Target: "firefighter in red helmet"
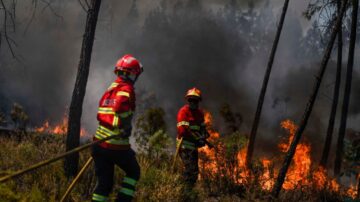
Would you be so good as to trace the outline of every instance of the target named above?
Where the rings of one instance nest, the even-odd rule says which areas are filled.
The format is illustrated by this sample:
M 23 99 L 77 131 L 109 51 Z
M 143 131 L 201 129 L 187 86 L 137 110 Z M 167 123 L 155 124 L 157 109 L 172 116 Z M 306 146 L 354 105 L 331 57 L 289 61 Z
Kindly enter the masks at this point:
M 109 194 L 111 193 L 113 185 L 114 165 L 118 166 L 125 171 L 126 175 L 122 181 L 121 188 L 118 192 L 116 201 L 131 201 L 133 198 L 136 184 L 140 176 L 140 168 L 135 156 L 135 152 L 130 148 L 129 138 L 132 128 L 131 122 L 135 108 L 135 101 L 134 84 L 143 70 L 141 63 L 136 58 L 131 55 L 125 55 L 117 61 L 114 72 L 117 76 L 117 78 L 104 93 L 100 100 L 97 116 L 99 124 L 93 140 L 100 140 L 109 136 L 121 134 L 121 138 L 111 139 L 92 147 L 92 154 L 95 164 L 95 172 L 97 179 L 97 184 L 92 197 L 92 201 L 102 202 L 103 201 L 108 201 Z
M 196 182 L 199 171 L 198 164 L 198 152 L 197 148 L 205 146 L 207 142 L 206 140 L 209 136 L 204 121 L 204 115 L 203 111 L 199 107 L 199 103 L 202 99 L 201 92 L 198 88 L 192 88 L 187 91 L 185 97 L 188 103 L 182 107 L 179 111 L 177 117 L 177 142 L 180 147 L 179 154 L 181 158 L 185 168 L 183 176 L 185 183 L 185 191 L 186 201 L 190 200 L 194 200 L 192 192 L 193 187 Z

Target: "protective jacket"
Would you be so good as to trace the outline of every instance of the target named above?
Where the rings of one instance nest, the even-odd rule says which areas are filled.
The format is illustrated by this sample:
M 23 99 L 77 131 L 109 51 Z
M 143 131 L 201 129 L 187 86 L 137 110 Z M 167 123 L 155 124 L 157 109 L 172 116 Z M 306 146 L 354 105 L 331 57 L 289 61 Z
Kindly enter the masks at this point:
M 189 105 L 184 105 L 179 111 L 177 117 L 177 141 L 178 143 L 183 136 L 183 139 L 181 147 L 182 149 L 186 149 L 193 150 L 197 148 L 199 139 L 203 138 L 207 138 L 200 135 L 206 131 L 205 127 L 204 118 L 204 114 L 202 110 L 198 109 L 194 110 L 190 109 Z
M 131 121 L 133 113 L 135 110 L 135 96 L 133 84 L 118 77 L 110 86 L 107 90 L 103 95 L 99 102 L 99 106 L 97 116 L 99 123 L 94 139 L 102 139 L 114 135 L 122 134 L 121 138 L 111 139 L 104 142 L 100 144 L 101 147 L 115 150 L 119 149 L 130 148 L 129 137 L 131 133 Z

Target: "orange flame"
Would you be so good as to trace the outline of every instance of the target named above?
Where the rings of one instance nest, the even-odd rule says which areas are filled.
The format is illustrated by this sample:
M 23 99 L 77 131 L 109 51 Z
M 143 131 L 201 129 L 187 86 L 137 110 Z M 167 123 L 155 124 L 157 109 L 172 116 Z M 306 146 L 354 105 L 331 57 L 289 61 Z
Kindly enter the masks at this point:
M 42 126 L 37 128 L 35 128 L 35 132 L 42 133 L 46 132 L 48 133 L 60 135 L 63 135 L 67 133 L 68 124 L 68 120 L 66 114 L 65 114 L 63 118 L 61 123 L 58 124 L 53 127 L 51 127 L 48 120 L 46 120 Z M 88 134 L 84 128 L 81 128 L 80 135 L 82 137 L 87 136 L 87 134 Z
M 271 177 L 271 174 L 270 167 L 272 164 L 271 160 L 267 159 L 263 159 L 261 160 L 264 170 L 262 176 L 260 178 L 260 182 L 263 190 L 271 190 L 275 183 L 275 179 Z
M 238 165 L 237 169 L 235 169 L 237 173 L 240 176 L 236 176 L 235 181 L 240 184 L 242 184 L 248 182 L 248 178 L 250 177 L 250 172 L 246 167 L 245 163 L 246 159 L 247 149 L 248 148 L 244 147 L 237 153 L 237 161 Z
M 293 190 L 305 186 L 312 186 L 318 190 L 327 189 L 333 192 L 340 192 L 340 184 L 334 179 L 329 178 L 326 169 L 320 167 L 312 172 L 310 170 L 312 162 L 310 154 L 311 146 L 307 143 L 302 142 L 298 144 L 293 159 L 293 161 L 287 172 L 286 178 L 283 184 L 283 189 L 288 190 Z M 225 145 L 219 141 L 220 134 L 212 128 L 212 117 L 209 112 L 205 112 L 205 123 L 210 134 L 209 141 L 214 142 L 219 142 L 216 146 L 216 151 L 207 147 L 207 146 L 199 149 L 199 153 L 203 155 L 206 159 L 206 160 L 200 158 L 199 163 L 200 173 L 210 173 L 212 177 L 215 174 L 222 176 L 226 175 L 232 179 L 234 183 L 243 184 L 248 183 L 250 178 L 250 171 L 246 169 L 245 165 L 246 151 L 247 148 L 243 148 L 238 151 L 236 155 L 237 164 L 234 169 L 230 172 L 226 170 L 225 149 Z M 259 182 L 262 189 L 268 191 L 272 189 L 275 183 L 275 178 L 277 175 L 276 168 L 274 172 L 274 164 L 271 159 L 261 158 L 260 162 L 262 163 L 263 171 L 259 177 Z M 298 127 L 291 120 L 285 120 L 281 122 L 281 126 L 290 134 L 287 140 L 278 144 L 279 150 L 284 153 L 288 151 Z M 345 191 L 345 194 L 353 198 L 357 197 L 357 187 L 352 185 Z
M 318 169 L 313 172 L 313 184 L 315 187 L 316 188 L 320 190 L 320 189 L 324 189 L 326 185 L 328 180 L 327 178 L 327 174 L 326 170 L 322 167 L 319 167 Z
M 351 184 L 349 188 L 346 192 L 346 194 L 354 199 L 357 197 L 357 190 L 356 186 L 352 185 Z
M 48 130 L 49 126 L 49 121 L 45 121 L 43 125 L 43 126 L 36 128 L 35 129 L 36 132 L 42 133 Z
M 198 164 L 200 169 L 202 169 L 202 172 L 213 173 L 219 173 L 218 166 L 216 159 L 215 149 L 211 149 L 207 146 L 200 148 L 197 150 L 206 157 L 206 163 L 203 159 L 199 159 L 199 163 Z M 208 139 L 209 141 L 213 142 L 217 141 L 220 137 L 220 134 L 213 129 L 212 126 L 212 117 L 210 113 L 206 112 L 205 111 L 204 117 L 208 132 L 209 132 L 210 136 Z M 218 145 L 217 145 L 216 147 L 222 147 Z

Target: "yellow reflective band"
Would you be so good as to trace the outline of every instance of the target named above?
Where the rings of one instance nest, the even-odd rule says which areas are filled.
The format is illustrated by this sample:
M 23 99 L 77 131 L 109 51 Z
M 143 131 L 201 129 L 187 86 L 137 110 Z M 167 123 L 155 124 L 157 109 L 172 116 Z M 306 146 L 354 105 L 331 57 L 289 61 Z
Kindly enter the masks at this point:
M 189 126 L 189 122 L 183 121 L 177 123 L 177 127 L 184 126 Z
M 120 192 L 130 196 L 134 196 L 134 192 L 136 191 L 126 188 L 122 187 L 124 188 L 121 188 Z
M 114 112 L 110 112 L 98 111 L 99 114 L 107 114 L 114 115 L 116 113 Z
M 103 138 L 109 137 L 107 135 L 102 132 L 97 130 L 96 133 L 95 137 L 97 137 L 99 139 L 105 139 Z
M 111 134 L 109 134 L 105 132 L 100 130 L 99 128 L 96 132 L 96 134 L 99 134 L 103 136 L 104 137 L 108 137 L 113 135 Z
M 112 108 L 113 107 L 99 107 L 99 110 L 108 111 L 113 111 Z
M 102 131 L 104 131 L 104 132 L 109 134 L 112 135 L 116 135 L 120 133 L 120 130 L 119 129 L 111 130 L 105 127 L 100 125 L 98 128 L 99 129 Z
M 106 136 L 117 135 L 121 133 L 122 132 L 118 129 L 116 129 L 112 131 L 102 126 L 100 126 L 98 127 L 96 132 Z
M 123 182 L 128 184 L 134 186 L 136 185 L 137 181 L 133 179 L 128 177 L 124 177 Z
M 108 201 L 108 197 L 106 196 L 104 196 L 97 194 L 94 193 L 92 197 L 92 199 L 93 201 L 106 202 Z
M 188 149 L 192 149 L 190 150 L 196 149 L 195 143 L 185 140 L 183 140 L 183 142 L 181 146 L 183 147 L 181 148 Z
M 102 129 L 98 128 L 96 132 L 98 132 L 102 134 L 103 135 L 107 136 L 118 135 L 116 134 L 111 132 L 105 131 Z
M 98 134 L 95 134 L 95 137 L 100 140 L 104 139 L 106 137 L 102 137 L 100 134 L 96 133 Z
M 128 145 L 129 143 L 129 139 L 127 138 L 123 139 L 115 139 L 107 140 L 106 142 L 111 144 L 120 145 Z
M 113 133 L 108 131 L 101 128 L 99 128 L 98 127 L 97 132 L 99 132 L 107 136 L 116 135 Z
M 111 124 L 115 127 L 118 127 L 119 123 L 119 118 L 117 114 L 115 114 L 114 117 L 113 123 Z
M 125 139 L 115 139 L 107 140 L 106 142 L 111 144 L 122 145 L 128 145 L 129 143 L 129 139 L 127 138 L 123 138 Z M 107 138 L 105 137 L 109 137 L 102 132 L 98 131 L 97 130 L 95 137 L 101 140 L 102 139 Z
M 103 139 L 110 136 L 115 135 L 116 135 L 120 134 L 122 130 L 118 129 L 118 128 L 114 130 L 111 130 L 103 126 L 99 125 L 99 126 L 96 131 L 95 137 L 99 139 Z M 129 138 L 117 138 L 115 139 L 107 140 L 106 142 L 111 144 L 122 145 L 126 145 L 130 144 L 129 142 Z
M 118 115 L 122 118 L 125 118 L 133 114 L 133 112 L 131 111 L 127 111 L 129 112 L 124 112 Z
M 116 93 L 116 96 L 121 96 L 130 97 L 130 94 L 128 92 L 122 91 L 120 91 Z
M 190 128 L 190 129 L 195 130 L 200 130 L 200 126 L 195 125 L 191 125 Z
M 115 113 L 112 108 L 108 107 L 99 107 L 98 112 L 98 113 L 103 114 L 115 114 Z
M 109 86 L 108 90 L 118 86 L 120 84 L 113 82 L 115 83 L 113 83 Z

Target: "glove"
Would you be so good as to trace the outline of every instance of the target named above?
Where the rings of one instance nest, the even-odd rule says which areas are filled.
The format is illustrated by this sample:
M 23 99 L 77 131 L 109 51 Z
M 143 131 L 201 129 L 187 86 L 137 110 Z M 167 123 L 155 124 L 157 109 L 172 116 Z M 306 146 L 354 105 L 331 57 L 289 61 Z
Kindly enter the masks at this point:
M 196 144 L 197 147 L 201 147 L 205 146 L 206 142 L 205 144 L 205 139 L 202 138 L 198 140 Z
M 123 133 L 121 137 L 124 138 L 128 138 L 131 134 L 132 129 L 132 125 L 131 120 L 132 122 L 132 116 L 130 116 L 126 118 L 121 118 L 121 124 L 123 127 L 122 126 Z
M 131 124 L 129 127 L 124 128 L 124 129 L 123 132 L 124 130 L 122 137 L 124 138 L 128 138 L 131 134 L 132 128 Z
M 210 137 L 210 135 L 205 126 L 201 126 L 200 133 L 202 138 L 203 136 L 205 139 L 209 137 Z

